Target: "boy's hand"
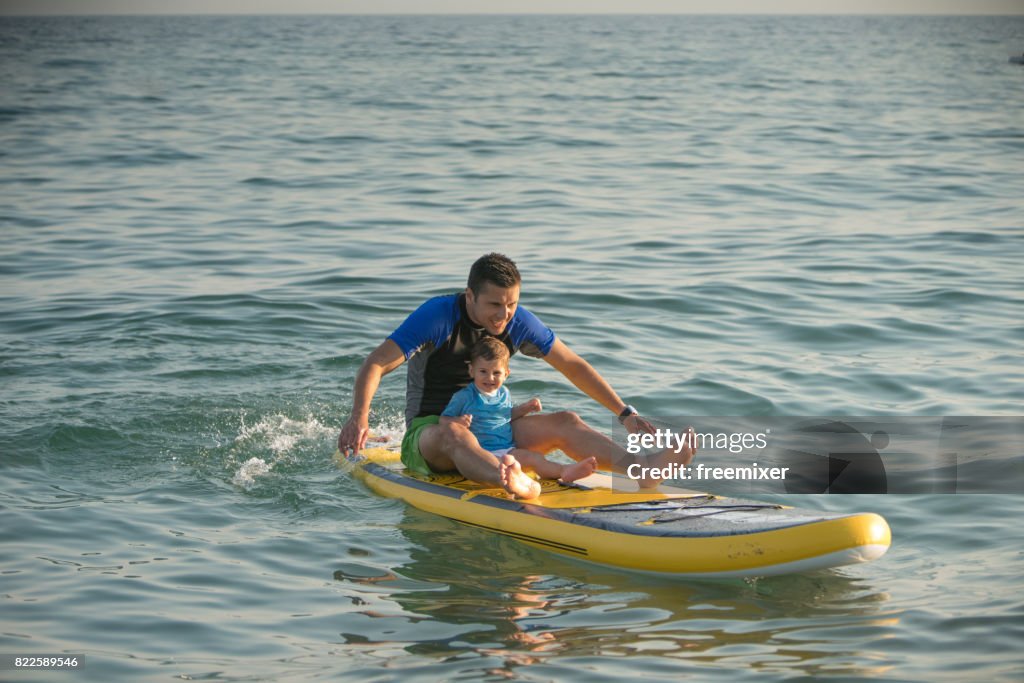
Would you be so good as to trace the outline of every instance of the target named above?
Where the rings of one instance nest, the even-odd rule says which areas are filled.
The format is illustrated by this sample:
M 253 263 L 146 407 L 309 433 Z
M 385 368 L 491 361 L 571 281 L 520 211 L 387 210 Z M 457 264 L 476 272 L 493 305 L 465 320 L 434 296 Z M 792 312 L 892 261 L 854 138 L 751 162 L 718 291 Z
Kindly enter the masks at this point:
M 542 411 L 542 405 L 540 399 L 535 397 L 528 401 L 523 404 L 523 408 L 524 414 L 527 414 Z

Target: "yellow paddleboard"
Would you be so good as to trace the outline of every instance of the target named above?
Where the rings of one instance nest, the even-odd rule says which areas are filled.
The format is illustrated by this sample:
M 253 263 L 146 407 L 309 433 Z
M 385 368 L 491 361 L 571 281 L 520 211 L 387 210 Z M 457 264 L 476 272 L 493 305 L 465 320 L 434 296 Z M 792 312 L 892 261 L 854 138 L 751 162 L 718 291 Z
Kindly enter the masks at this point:
M 419 509 L 517 539 L 532 546 L 580 560 L 631 570 L 681 577 L 740 577 L 778 575 L 865 562 L 881 557 L 891 545 L 891 532 L 885 519 L 874 513 L 843 514 L 797 509 L 774 504 L 674 489 L 628 493 L 611 488 L 611 477 L 600 473 L 569 485 L 542 480 L 543 494 L 530 501 L 511 500 L 503 490 L 472 482 L 457 474 L 423 476 L 403 469 L 397 452 L 373 447 L 352 458 L 354 474 L 377 494 L 401 499 Z

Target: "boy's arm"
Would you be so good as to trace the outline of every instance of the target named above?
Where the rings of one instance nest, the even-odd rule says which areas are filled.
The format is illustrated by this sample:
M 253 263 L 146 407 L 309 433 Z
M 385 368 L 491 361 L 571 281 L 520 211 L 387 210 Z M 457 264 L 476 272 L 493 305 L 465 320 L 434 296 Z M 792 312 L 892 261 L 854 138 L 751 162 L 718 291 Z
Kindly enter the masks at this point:
M 468 428 L 472 420 L 472 415 L 467 413 L 468 402 L 464 393 L 460 391 L 453 395 L 446 408 L 442 411 L 439 422 L 442 425 L 447 425 L 453 423 L 460 423 Z
M 472 421 L 472 414 L 464 414 L 457 416 L 440 416 L 439 424 L 444 425 L 448 425 L 453 423 L 457 423 L 469 428 Z
M 369 431 L 368 419 L 372 399 L 379 386 L 380 379 L 405 362 L 405 355 L 394 341 L 387 339 L 371 352 L 362 365 L 357 375 L 353 392 L 353 407 L 349 418 L 344 425 L 338 438 L 338 449 L 344 455 L 358 452 L 364 447 Z
M 511 420 L 516 420 L 531 413 L 542 411 L 542 406 L 539 398 L 534 397 L 530 400 L 519 405 L 513 407 L 511 411 Z

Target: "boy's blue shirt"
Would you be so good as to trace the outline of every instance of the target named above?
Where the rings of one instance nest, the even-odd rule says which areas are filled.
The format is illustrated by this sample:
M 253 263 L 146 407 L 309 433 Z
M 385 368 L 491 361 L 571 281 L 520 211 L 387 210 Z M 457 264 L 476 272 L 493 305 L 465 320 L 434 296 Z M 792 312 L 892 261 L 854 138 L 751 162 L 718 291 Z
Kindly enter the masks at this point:
M 487 396 L 480 391 L 473 382 L 455 393 L 441 416 L 456 417 L 467 414 L 472 416 L 470 430 L 477 438 L 482 448 L 492 451 L 514 447 L 511 419 L 513 406 L 510 393 L 505 386 L 500 387 L 494 396 Z

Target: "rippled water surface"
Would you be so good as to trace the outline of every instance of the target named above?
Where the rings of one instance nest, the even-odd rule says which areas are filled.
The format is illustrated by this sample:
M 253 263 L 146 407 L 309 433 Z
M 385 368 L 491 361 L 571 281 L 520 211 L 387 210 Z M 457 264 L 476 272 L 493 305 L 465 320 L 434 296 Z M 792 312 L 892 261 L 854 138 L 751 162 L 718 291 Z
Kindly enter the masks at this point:
M 807 496 L 785 500 L 804 507 L 881 512 L 894 528 L 894 547 L 880 562 L 841 570 L 743 582 L 668 582 L 577 564 L 377 498 L 340 471 L 331 456 L 361 359 L 427 296 L 459 290 L 472 259 L 489 250 L 508 252 L 524 271 L 523 301 L 644 413 L 667 415 L 1019 415 L 1022 401 L 1024 70 L 1006 58 L 1024 50 L 1024 21 L 1018 18 L 518 17 L 0 18 L 0 520 L 0 653 L 85 652 L 91 680 L 388 680 L 393 678 L 562 680 L 814 678 L 1014 681 L 1024 675 L 1022 498 L 1010 495 Z M 517 358 L 511 388 L 608 429 L 608 416 L 544 364 Z M 372 423 L 382 434 L 401 434 L 403 371 L 382 383 Z

